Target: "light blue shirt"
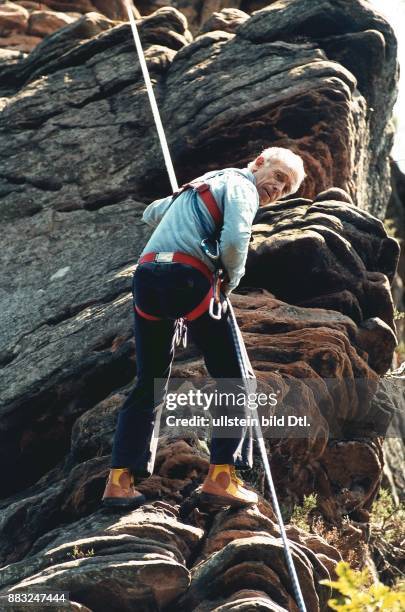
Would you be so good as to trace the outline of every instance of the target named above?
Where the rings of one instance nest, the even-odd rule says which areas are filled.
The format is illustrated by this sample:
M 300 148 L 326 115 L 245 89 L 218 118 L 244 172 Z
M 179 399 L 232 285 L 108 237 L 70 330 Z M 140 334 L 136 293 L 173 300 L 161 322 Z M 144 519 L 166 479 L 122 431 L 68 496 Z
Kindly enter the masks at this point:
M 229 276 L 229 282 L 224 287 L 226 294 L 237 287 L 244 274 L 252 224 L 259 206 L 259 198 L 254 174 L 247 169 L 228 168 L 223 170 L 207 173 L 195 180 L 208 183 L 219 208 L 223 214 L 223 224 L 220 236 L 220 244 L 221 260 Z M 214 234 L 215 224 L 208 210 L 198 194 L 190 189 L 182 193 L 172 202 L 172 196 L 152 202 L 143 213 L 143 221 L 155 229 L 141 254 L 144 255 L 150 252 L 177 251 L 191 255 L 201 260 L 213 271 L 214 266 L 211 260 L 205 255 L 200 246 L 201 240 L 208 237 L 197 214 L 193 208 L 193 198 L 196 198 L 205 221 L 205 226 Z

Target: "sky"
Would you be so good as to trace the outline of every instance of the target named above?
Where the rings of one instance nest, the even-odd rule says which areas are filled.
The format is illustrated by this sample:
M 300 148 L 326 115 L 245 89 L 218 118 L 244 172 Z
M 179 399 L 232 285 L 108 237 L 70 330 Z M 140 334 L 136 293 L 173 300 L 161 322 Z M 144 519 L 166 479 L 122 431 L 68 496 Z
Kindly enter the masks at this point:
M 400 78 L 398 99 L 394 110 L 394 114 L 397 124 L 397 131 L 393 148 L 392 153 L 393 158 L 398 161 L 398 164 L 403 172 L 405 172 L 405 0 L 370 0 L 371 4 L 381 13 L 385 16 L 392 26 L 396 34 L 398 41 L 398 55 L 400 66 L 404 73 Z

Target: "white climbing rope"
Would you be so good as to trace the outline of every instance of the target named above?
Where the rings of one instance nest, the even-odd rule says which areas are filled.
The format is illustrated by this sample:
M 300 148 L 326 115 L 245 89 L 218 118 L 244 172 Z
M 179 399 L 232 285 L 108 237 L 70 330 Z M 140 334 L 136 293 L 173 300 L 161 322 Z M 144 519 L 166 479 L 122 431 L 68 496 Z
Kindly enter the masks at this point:
M 278 521 L 280 532 L 284 547 L 284 552 L 291 579 L 294 592 L 300 612 L 306 612 L 306 608 L 299 582 L 298 577 L 292 556 L 276 492 L 262 432 L 260 424 L 259 416 L 256 409 L 251 415 L 253 419 L 255 433 L 269 487 L 274 510 Z M 244 341 L 233 310 L 229 297 L 227 300 L 232 333 L 237 354 L 240 369 L 245 388 L 246 394 L 256 393 L 257 386 L 256 377 L 249 358 Z
M 284 551 L 295 595 L 300 612 L 307 612 L 285 529 L 272 476 L 262 433 L 258 418 L 255 418 L 255 429 L 257 441 L 260 451 L 269 487 L 274 509 L 276 514 L 284 547 Z M 144 55 L 138 31 L 129 0 L 125 0 L 128 15 L 136 47 L 152 110 L 168 174 L 173 192 L 178 190 L 178 185 L 164 131 Z M 232 324 L 232 331 L 241 371 L 247 393 L 251 392 L 252 388 L 256 389 L 256 378 L 248 356 L 241 332 L 238 326 L 230 300 L 227 297 L 227 304 Z
M 133 12 L 130 4 L 130 0 L 125 0 L 126 7 L 140 64 L 142 71 L 149 99 L 159 138 L 172 190 L 174 192 L 178 190 L 178 185 L 164 130 L 149 74 L 139 34 Z

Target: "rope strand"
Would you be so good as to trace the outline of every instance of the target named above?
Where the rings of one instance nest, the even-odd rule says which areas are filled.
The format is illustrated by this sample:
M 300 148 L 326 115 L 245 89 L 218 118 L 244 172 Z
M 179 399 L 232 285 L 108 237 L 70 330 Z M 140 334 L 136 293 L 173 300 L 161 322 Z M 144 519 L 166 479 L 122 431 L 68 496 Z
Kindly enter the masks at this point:
M 129 0 L 125 0 L 126 7 L 140 64 L 142 71 L 147 91 L 152 112 L 156 126 L 163 155 L 171 186 L 173 192 L 178 191 L 178 185 L 168 146 L 163 126 L 161 120 L 160 115 L 149 74 L 136 22 L 130 5 Z
M 257 411 L 254 417 L 254 428 L 269 487 L 274 510 L 278 521 L 280 532 L 284 547 L 284 552 L 287 565 L 290 575 L 295 596 L 300 612 L 307 612 L 294 562 L 292 556 L 276 492 L 261 428 Z M 230 300 L 227 297 L 227 301 L 231 323 L 231 328 L 233 336 L 245 389 L 248 394 L 256 391 L 257 384 L 255 375 L 248 356 L 242 335 L 239 328 Z

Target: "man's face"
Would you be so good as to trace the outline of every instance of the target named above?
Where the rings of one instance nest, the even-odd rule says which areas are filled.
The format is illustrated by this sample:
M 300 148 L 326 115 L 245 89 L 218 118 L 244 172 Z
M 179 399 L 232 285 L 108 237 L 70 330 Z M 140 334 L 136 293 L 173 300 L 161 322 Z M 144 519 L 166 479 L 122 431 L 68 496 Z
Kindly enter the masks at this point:
M 271 163 L 271 166 L 266 166 L 263 164 L 253 170 L 256 180 L 256 185 L 259 195 L 260 206 L 264 206 L 276 201 L 291 191 L 291 187 L 295 179 L 295 173 L 286 163 L 277 160 Z M 259 155 L 256 161 L 256 165 L 260 163 L 261 159 Z

